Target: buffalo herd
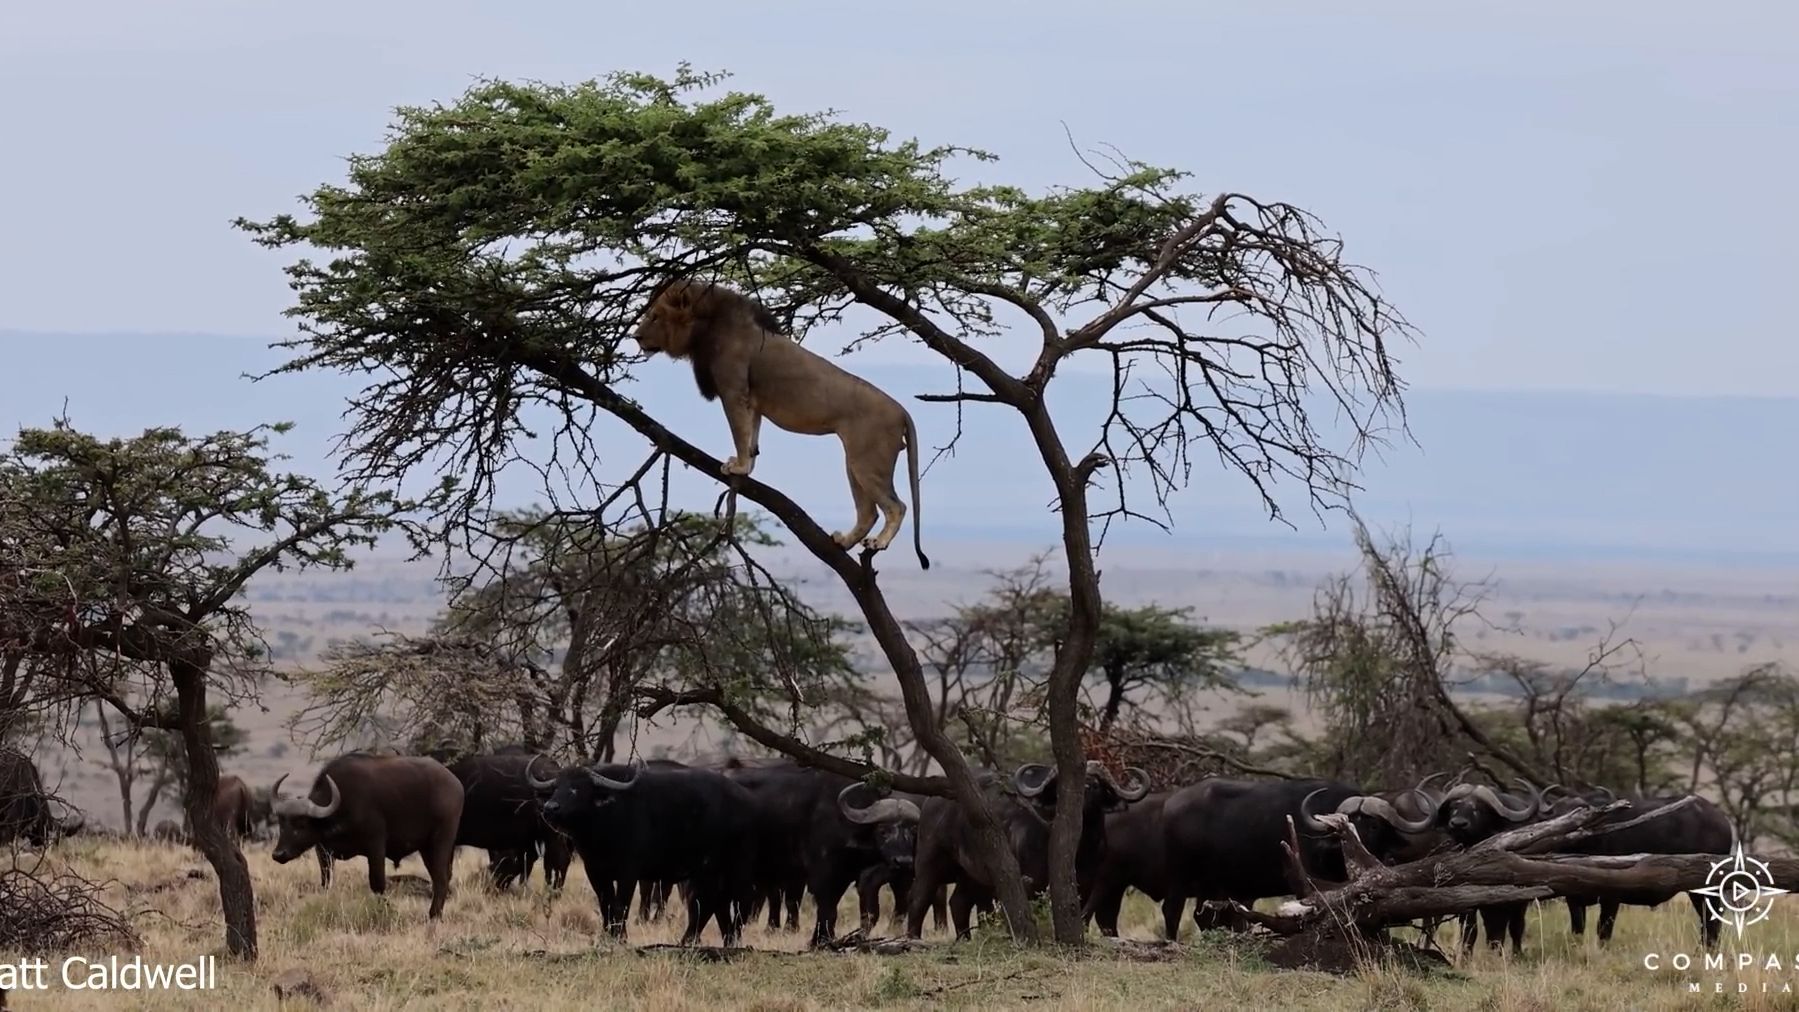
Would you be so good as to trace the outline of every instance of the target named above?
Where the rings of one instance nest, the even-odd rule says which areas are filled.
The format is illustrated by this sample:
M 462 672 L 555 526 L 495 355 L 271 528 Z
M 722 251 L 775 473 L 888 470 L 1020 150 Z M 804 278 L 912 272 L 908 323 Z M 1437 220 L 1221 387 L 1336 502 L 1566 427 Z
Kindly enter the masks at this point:
M 539 862 L 549 888 L 561 889 L 574 854 L 581 856 L 606 932 L 623 939 L 635 896 L 641 918 L 656 917 L 671 898 L 686 908 L 685 944 L 714 922 L 725 945 L 736 945 L 747 922 L 766 906 L 769 927 L 797 929 L 801 896 L 814 897 L 813 945 L 835 939 L 839 901 L 854 888 L 865 932 L 879 922 L 881 891 L 892 892 L 894 924 L 916 939 L 929 912 L 937 927 L 967 938 L 975 910 L 993 911 L 995 884 L 975 845 L 975 825 L 956 801 L 895 791 L 787 760 L 731 760 L 703 766 L 662 759 L 564 766 L 535 750 L 509 745 L 490 754 L 406 756 L 352 752 L 329 761 L 304 784 L 278 778 L 266 801 L 237 776 L 221 777 L 214 808 L 221 825 L 239 838 L 256 832 L 265 808 L 275 830 L 274 860 L 283 864 L 314 850 L 327 886 L 333 860 L 362 857 L 373 892 L 385 890 L 387 865 L 417 853 L 432 880 L 431 919 L 443 914 L 456 848 L 485 849 L 492 882 L 500 888 L 528 881 Z M 1085 916 L 1114 937 L 1124 894 L 1133 888 L 1161 905 L 1163 936 L 1177 939 L 1189 899 L 1199 928 L 1231 925 L 1231 906 L 1293 893 L 1282 845 L 1294 831 L 1305 873 L 1322 883 L 1346 878 L 1342 846 L 1321 815 L 1343 816 L 1375 858 L 1394 864 L 1478 843 L 1506 829 L 1614 800 L 1611 791 L 1492 787 L 1434 774 L 1412 788 L 1374 792 L 1334 780 L 1204 778 L 1190 785 L 1154 792 L 1144 771 L 1089 762 L 1081 784 L 1062 783 L 1054 766 L 1028 762 L 1009 775 L 989 770 L 976 776 L 1033 896 L 1048 888 L 1050 826 L 1059 805 L 1079 804 L 1083 814 L 1074 870 Z M 1666 815 L 1568 844 L 1571 852 L 1598 854 L 1729 854 L 1736 840 L 1732 824 L 1715 805 L 1699 798 Z M 68 826 L 53 818 L 37 770 L 25 756 L 0 749 L 0 844 L 20 838 L 39 847 Z M 1490 946 L 1522 948 L 1527 903 L 1483 907 L 1460 917 L 1465 949 L 1484 931 Z M 1598 939 L 1609 941 L 1621 903 L 1656 907 L 1671 896 L 1647 892 L 1637 896 L 1565 897 L 1573 934 L 1583 934 L 1588 906 L 1599 905 Z M 1604 819 L 1624 823 L 1684 796 L 1640 796 Z M 1706 946 L 1717 942 L 1718 924 L 1691 895 Z M 185 840 L 183 827 L 164 821 L 154 836 Z

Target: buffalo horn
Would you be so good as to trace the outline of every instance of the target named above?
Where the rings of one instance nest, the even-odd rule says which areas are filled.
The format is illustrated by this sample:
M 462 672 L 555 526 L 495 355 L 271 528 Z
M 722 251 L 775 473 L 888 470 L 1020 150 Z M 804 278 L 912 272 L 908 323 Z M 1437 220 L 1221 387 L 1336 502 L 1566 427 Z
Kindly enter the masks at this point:
M 533 771 L 536 764 L 539 759 L 545 758 L 542 753 L 534 753 L 524 770 L 529 785 L 534 791 L 539 792 L 551 790 L 555 786 L 557 778 L 553 776 L 547 779 L 539 779 Z
M 1429 775 L 1420 781 L 1415 789 L 1428 794 L 1429 786 L 1433 780 L 1448 778 L 1451 775 L 1447 772 L 1438 772 Z
M 330 800 L 324 807 L 312 803 L 310 815 L 315 818 L 322 819 L 330 817 L 339 809 L 342 800 L 340 791 L 334 780 L 326 774 L 321 776 L 330 793 Z
M 1414 789 L 1410 792 L 1423 798 L 1423 805 L 1427 814 L 1416 820 L 1410 820 L 1401 815 L 1393 804 L 1382 798 L 1370 796 L 1362 798 L 1362 810 L 1368 814 L 1382 819 L 1398 831 L 1409 834 L 1416 834 L 1424 832 L 1431 828 L 1434 823 L 1434 813 L 1429 812 L 1430 800 L 1421 790 Z
M 1122 800 L 1129 802 L 1141 800 L 1149 791 L 1149 777 L 1144 771 L 1136 767 L 1127 767 L 1126 771 L 1132 787 L 1128 789 L 1122 786 L 1112 776 L 1103 763 L 1096 760 L 1087 760 L 1087 771 L 1090 776 L 1096 777 Z
M 1503 798 L 1491 788 L 1483 785 L 1473 789 L 1472 795 L 1485 804 L 1497 814 L 1509 821 L 1520 822 L 1529 819 L 1538 812 L 1541 802 L 1541 792 L 1524 781 L 1518 781 L 1525 784 L 1531 796 L 1523 808 L 1514 808 L 1508 805 Z
M 1151 783 L 1149 775 L 1139 767 L 1127 766 L 1125 772 L 1131 787 L 1127 788 L 1114 784 L 1113 788 L 1118 794 L 1120 798 L 1128 802 L 1136 802 L 1147 796 L 1150 791 Z
M 609 790 L 627 790 L 634 786 L 644 767 L 643 761 L 639 758 L 633 757 L 628 765 L 633 771 L 632 779 L 626 780 L 616 780 L 601 774 L 597 768 L 591 768 L 587 771 L 590 778 L 595 785 Z
M 1610 804 L 1616 800 L 1616 795 L 1610 789 L 1600 785 L 1594 785 L 1594 792 L 1605 795 L 1599 804 Z
M 920 808 L 908 799 L 882 798 L 863 808 L 856 808 L 849 799 L 850 792 L 864 785 L 858 782 L 847 785 L 838 795 L 839 810 L 849 821 L 859 824 L 875 824 L 885 822 L 918 822 L 921 816 Z
M 1443 800 L 1448 801 L 1459 800 L 1473 795 L 1478 789 L 1476 785 L 1465 783 L 1455 783 L 1445 794 Z
M 1057 773 L 1056 767 L 1038 763 L 1028 763 L 1020 766 L 1014 774 L 1014 786 L 1019 794 L 1027 798 L 1035 798 L 1042 794 L 1055 780 Z M 1030 779 L 1032 774 L 1041 771 L 1041 780 L 1034 783 Z
M 1309 830 L 1320 833 L 1329 832 L 1329 827 L 1318 821 L 1312 814 L 1309 807 L 1312 798 L 1329 788 L 1318 788 L 1306 795 L 1302 801 L 1299 811 L 1302 824 Z

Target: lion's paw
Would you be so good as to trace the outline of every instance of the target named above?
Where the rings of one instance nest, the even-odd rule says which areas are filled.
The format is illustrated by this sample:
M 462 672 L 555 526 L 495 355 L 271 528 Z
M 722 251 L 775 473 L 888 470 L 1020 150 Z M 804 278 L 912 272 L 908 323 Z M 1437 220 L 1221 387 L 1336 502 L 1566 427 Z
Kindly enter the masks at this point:
M 753 459 L 749 462 L 741 462 L 735 455 L 722 462 L 721 473 L 728 475 L 746 476 L 750 475 L 753 468 Z

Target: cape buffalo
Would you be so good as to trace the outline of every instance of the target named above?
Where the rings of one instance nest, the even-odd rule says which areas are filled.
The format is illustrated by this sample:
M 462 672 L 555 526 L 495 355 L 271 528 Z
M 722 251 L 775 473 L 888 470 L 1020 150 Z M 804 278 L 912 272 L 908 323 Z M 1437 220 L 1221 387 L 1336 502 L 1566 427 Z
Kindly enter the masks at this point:
M 1531 784 L 1518 780 L 1529 795 L 1524 800 L 1484 785 L 1458 783 L 1445 793 L 1437 808 L 1435 823 L 1455 845 L 1466 848 L 1506 829 L 1529 822 L 1538 817 L 1541 809 L 1541 792 Z M 1514 954 L 1521 951 L 1529 902 L 1493 904 L 1460 915 L 1463 952 L 1471 951 L 1476 939 L 1474 920 L 1477 913 L 1491 947 L 1499 948 L 1508 934 Z
M 1083 917 L 1095 920 L 1103 936 L 1117 936 L 1117 920 L 1126 891 L 1133 887 L 1159 903 L 1167 896 L 1167 871 L 1162 826 L 1164 804 L 1174 792 L 1164 791 L 1150 794 L 1124 810 L 1106 815 L 1106 846 L 1104 856 L 1096 870 L 1094 883 L 1083 909 Z M 1178 926 L 1180 911 L 1176 908 L 1172 922 Z
M 919 802 L 903 797 L 884 797 L 864 806 L 856 797 L 874 793 L 859 781 L 834 773 L 790 763 L 729 769 L 725 774 L 749 791 L 759 803 L 763 856 L 758 869 L 759 884 L 770 905 L 770 926 L 775 926 L 781 898 L 797 909 L 799 885 L 812 894 L 817 909 L 812 944 L 819 945 L 834 938 L 837 908 L 844 893 L 857 884 L 864 870 L 890 862 L 910 873 Z
M 0 749 L 0 844 L 10 843 L 17 839 L 25 839 L 33 846 L 42 847 L 47 845 L 55 828 L 55 821 L 37 769 L 30 759 L 20 752 L 10 749 Z
M 949 913 L 957 938 L 968 937 L 971 911 L 976 907 L 990 908 L 994 898 L 990 875 L 978 859 L 972 824 L 955 800 L 934 797 L 927 799 L 920 812 L 913 879 L 908 898 L 907 936 L 921 935 L 924 916 L 942 889 L 953 883 L 955 888 L 948 901 Z M 1054 766 L 1033 763 L 1020 766 L 1008 783 L 989 771 L 977 774 L 988 800 L 1009 838 L 1028 892 L 1035 895 L 1047 887 L 1049 826 L 1062 792 Z M 1098 761 L 1088 761 L 1081 799 L 1083 807 L 1082 835 L 1077 846 L 1076 865 L 1077 883 L 1085 893 L 1104 854 L 1106 835 L 1105 815 L 1142 800 L 1150 792 L 1147 774 L 1133 766 L 1127 770 L 1130 786 L 1119 785 Z
M 1309 873 L 1337 882 L 1347 878 L 1340 840 L 1313 817 L 1314 813 L 1335 812 L 1348 815 L 1371 854 L 1383 859 L 1404 845 L 1405 836 L 1429 831 L 1430 818 L 1406 819 L 1385 799 L 1340 782 L 1313 779 L 1266 781 L 1219 778 L 1207 779 L 1174 792 L 1162 805 L 1162 834 L 1167 874 L 1167 893 L 1163 900 L 1164 930 L 1168 939 L 1178 938 L 1180 915 L 1188 896 L 1200 902 L 1230 900 L 1249 905 L 1262 898 L 1291 894 L 1282 850 L 1291 817 L 1301 847 L 1300 860 Z M 1195 922 L 1204 924 L 1196 907 Z
M 214 799 L 214 815 L 219 825 L 225 829 L 228 835 L 241 839 L 249 837 L 252 831 L 252 811 L 254 796 L 246 782 L 236 775 L 224 775 L 219 778 Z
M 1565 853 L 1599 855 L 1662 854 L 1731 854 L 1736 842 L 1736 833 L 1728 817 L 1711 801 L 1695 796 L 1689 804 L 1638 825 L 1570 843 L 1557 849 Z M 1619 907 L 1625 903 L 1655 908 L 1674 895 L 1659 891 L 1618 899 L 1566 896 L 1572 935 L 1584 936 L 1586 907 L 1597 902 L 1600 908 L 1596 933 L 1601 946 L 1610 941 Z M 1635 795 L 1627 796 L 1630 807 L 1608 814 L 1595 828 L 1626 822 L 1681 801 L 1686 795 L 1656 797 Z M 1610 803 L 1617 798 L 1609 789 L 1601 788 L 1585 794 L 1559 799 L 1545 810 L 1545 816 L 1561 815 L 1576 807 Z M 1716 948 L 1722 923 L 1709 915 L 1703 897 L 1688 892 L 1688 897 L 1698 917 L 1703 941 L 1708 949 Z
M 526 773 L 533 767 L 553 776 L 558 767 L 550 758 L 512 750 L 495 754 L 462 757 L 447 766 L 463 787 L 465 796 L 456 839 L 457 845 L 479 848 L 489 853 L 489 871 L 496 887 L 507 889 L 514 880 L 528 880 L 541 850 L 544 859 L 546 884 L 553 890 L 563 886 L 572 855 L 562 834 L 552 831 L 541 815 L 541 802 Z
M 307 796 L 284 797 L 279 790 L 286 775 L 275 782 L 273 807 L 279 823 L 279 836 L 273 856 L 277 863 L 287 863 L 316 845 L 321 852 L 321 872 L 328 882 L 327 858 L 366 858 L 371 891 L 379 895 L 386 890 L 386 860 L 398 861 L 413 853 L 420 853 L 433 884 L 429 918 L 440 917 L 450 886 L 457 830 L 464 802 L 463 785 L 440 762 L 424 757 L 386 756 L 352 753 L 334 759 L 323 768 Z
M 606 930 L 623 939 L 633 891 L 643 879 L 685 882 L 692 888 L 683 945 L 696 941 L 708 920 L 716 920 L 725 946 L 738 944 L 743 917 L 753 899 L 757 836 L 757 803 L 746 789 L 712 770 L 647 767 L 640 759 L 629 764 L 563 768 L 553 780 L 529 774 L 534 790 L 550 794 L 542 809 L 551 826 L 570 837 L 594 888 Z

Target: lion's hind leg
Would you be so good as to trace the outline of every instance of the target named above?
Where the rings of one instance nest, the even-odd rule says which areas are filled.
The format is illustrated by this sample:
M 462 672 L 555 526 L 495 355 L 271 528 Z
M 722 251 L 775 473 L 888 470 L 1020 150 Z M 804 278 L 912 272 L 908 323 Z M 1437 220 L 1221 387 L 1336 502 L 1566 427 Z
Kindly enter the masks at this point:
M 856 512 L 855 526 L 851 531 L 834 533 L 833 538 L 839 546 L 848 549 L 864 538 L 873 527 L 877 516 L 876 499 L 868 493 L 858 474 L 855 449 L 845 440 L 845 457 L 846 471 Z
M 849 465 L 852 470 L 852 481 L 861 486 L 862 492 L 884 517 L 885 522 L 879 533 L 865 542 L 865 547 L 876 551 L 885 550 L 901 530 L 907 511 L 905 503 L 896 493 L 893 482 L 894 469 L 904 445 L 903 432 L 868 433 L 863 444 L 849 451 Z M 866 534 L 869 527 L 861 527 L 860 534 Z

